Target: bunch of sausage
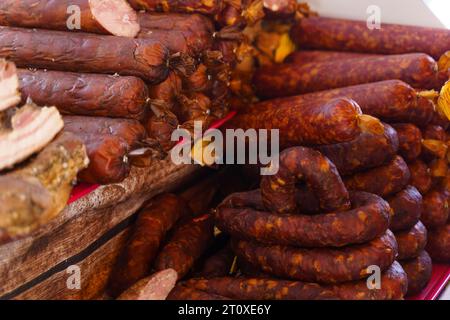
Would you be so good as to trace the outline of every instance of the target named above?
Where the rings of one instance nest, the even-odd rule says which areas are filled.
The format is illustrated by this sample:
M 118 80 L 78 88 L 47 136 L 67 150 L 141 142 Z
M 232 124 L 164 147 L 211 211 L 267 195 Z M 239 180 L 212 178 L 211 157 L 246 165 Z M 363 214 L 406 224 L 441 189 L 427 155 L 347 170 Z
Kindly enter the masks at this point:
M 299 20 L 291 29 L 291 37 L 301 50 L 290 55 L 284 63 L 260 68 L 254 76 L 254 85 L 262 101 L 253 105 L 233 120 L 232 127 L 245 128 L 280 129 L 281 148 L 287 148 L 299 145 L 313 147 L 333 162 L 342 177 L 345 186 L 349 191 L 366 192 L 383 197 L 394 211 L 388 227 L 395 232 L 398 244 L 398 256 L 394 255 L 402 264 L 409 277 L 409 296 L 418 293 L 425 287 L 431 275 L 431 259 L 424 247 L 437 262 L 449 262 L 448 198 L 449 200 L 447 149 L 448 110 L 449 68 L 450 33 L 446 30 L 383 24 L 381 29 L 370 31 L 363 22 L 313 17 Z M 256 250 L 243 246 L 245 258 L 271 274 L 292 277 L 299 268 L 284 261 L 274 265 L 273 251 L 269 255 L 247 256 Z M 269 230 L 280 227 L 281 221 L 274 218 L 271 222 L 241 226 L 246 233 L 253 233 L 253 240 L 262 241 L 258 234 L 264 226 Z M 330 260 L 317 264 L 316 276 L 328 266 L 346 270 L 345 263 Z M 263 195 L 282 205 L 287 203 L 277 192 L 272 196 L 262 188 Z M 334 224 L 335 230 L 329 230 L 330 234 L 338 235 L 341 225 L 353 225 L 345 219 L 340 219 Z M 328 225 L 323 220 L 313 231 L 325 237 Z M 377 224 L 363 209 L 361 219 L 370 219 L 372 227 Z M 299 259 L 299 265 L 313 267 L 315 262 Z M 284 258 L 297 256 L 277 248 Z M 329 185 L 329 193 L 343 188 Z M 272 181 L 274 191 L 281 187 L 276 181 Z M 369 260 L 351 258 L 354 264 Z M 265 209 L 276 209 L 268 200 Z M 291 245 L 303 246 L 302 241 L 293 241 Z M 363 252 L 375 258 L 374 254 L 364 248 Z M 308 183 L 319 199 L 321 195 Z M 427 228 L 431 231 L 427 247 Z M 324 282 L 329 279 L 305 279 Z M 345 243 L 329 243 L 336 247 Z M 286 226 L 296 226 L 291 220 Z M 309 230 L 309 224 L 299 229 Z M 275 244 L 289 244 L 276 241 L 272 239 Z M 351 230 L 364 230 L 353 226 Z M 289 237 L 287 231 L 282 236 Z M 346 256 L 341 254 L 339 260 Z
M 226 114 L 230 97 L 229 74 L 237 60 L 236 50 L 241 40 L 241 32 L 247 23 L 259 18 L 263 8 L 254 1 L 168 1 L 83 0 L 59 1 L 7 0 L 0 3 L 0 56 L 15 62 L 18 67 L 21 93 L 24 101 L 30 98 L 37 104 L 55 106 L 65 115 L 66 131 L 74 133 L 83 140 L 88 150 L 90 165 L 80 176 L 82 181 L 104 184 L 120 182 L 129 175 L 135 149 L 150 148 L 161 151 L 162 155 L 172 148 L 171 133 L 180 125 L 191 130 L 194 121 L 202 121 L 204 128 Z
M 449 99 L 449 63 L 450 35 L 444 30 L 382 24 L 382 29 L 369 31 L 365 23 L 312 17 L 299 20 L 292 26 L 291 37 L 300 50 L 291 54 L 284 63 L 260 68 L 253 77 L 254 88 L 262 101 L 248 106 L 227 125 L 231 128 L 280 129 L 280 169 L 275 176 L 262 176 L 259 190 L 231 194 L 214 210 L 214 221 L 210 222 L 211 215 L 186 219 L 196 227 L 183 228 L 184 222 L 163 223 L 175 205 L 167 207 L 161 204 L 149 216 L 157 217 L 159 210 L 166 213 L 145 227 L 145 208 L 140 214 L 136 228 L 110 281 L 116 295 L 131 286 L 120 298 L 213 299 L 271 300 L 279 299 L 399 299 L 419 293 L 427 284 L 431 275 L 431 256 L 435 262 L 449 263 L 449 181 L 447 156 Z M 213 254 L 203 261 L 212 243 L 219 244 Z M 222 233 L 218 238 L 213 235 L 214 224 Z M 155 237 L 149 233 L 162 228 Z M 197 227 L 198 223 L 205 223 L 205 228 Z M 165 233 L 172 228 L 167 241 Z M 159 272 L 151 276 L 151 270 Z

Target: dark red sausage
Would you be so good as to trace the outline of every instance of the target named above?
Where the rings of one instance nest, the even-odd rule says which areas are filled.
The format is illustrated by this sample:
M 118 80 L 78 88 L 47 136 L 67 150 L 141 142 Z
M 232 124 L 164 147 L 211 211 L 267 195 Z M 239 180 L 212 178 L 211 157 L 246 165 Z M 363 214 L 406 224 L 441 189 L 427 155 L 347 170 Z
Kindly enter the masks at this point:
M 230 245 L 226 245 L 226 246 L 205 260 L 200 270 L 195 275 L 204 278 L 224 277 L 230 275 L 235 257 L 235 255 Z
M 395 233 L 398 245 L 399 254 L 397 258 L 399 260 L 403 260 L 415 258 L 419 256 L 421 252 L 425 249 L 427 243 L 427 239 L 428 235 L 426 227 L 419 221 L 412 229 L 399 232 Z
M 446 263 L 450 263 L 450 224 L 446 225 L 429 231 L 428 242 L 426 249 L 432 257 L 433 261 L 437 262 Z
M 181 285 L 177 285 L 171 292 L 166 300 L 181 300 L 185 301 L 196 300 L 206 301 L 213 300 L 211 301 L 228 300 L 232 300 L 222 296 L 211 294 L 206 292 Z
M 185 282 L 185 286 L 212 294 L 226 296 L 235 300 L 401 300 L 406 293 L 407 285 L 407 278 L 405 273 L 398 263 L 394 262 L 392 266 L 382 274 L 381 281 L 381 289 L 377 290 L 372 290 L 368 289 L 366 280 L 334 285 L 323 285 L 311 283 L 273 279 L 257 278 L 218 278 L 205 280 L 199 279 L 195 279 Z
M 418 294 L 424 289 L 425 289 L 431 279 L 432 275 L 432 261 L 429 255 L 426 251 L 422 251 L 418 257 L 409 260 L 401 261 L 401 264 L 405 271 L 407 275 L 408 281 L 408 289 L 407 296 L 413 296 Z
M 175 270 L 171 269 L 167 269 L 154 274 L 137 282 L 118 297 L 117 300 L 129 300 L 133 301 L 140 300 L 144 301 L 165 300 L 170 293 L 176 285 L 177 278 L 177 274 Z
M 76 133 L 75 135 L 82 140 L 86 147 L 89 159 L 89 167 L 79 173 L 79 177 L 82 181 L 95 184 L 109 184 L 122 182 L 128 175 L 130 171 L 130 165 L 128 161 L 128 154 L 130 150 L 130 147 L 124 139 L 120 137 L 107 134 Z
M 211 244 L 214 236 L 214 223 L 211 215 L 204 215 L 184 223 L 174 230 L 173 234 L 170 238 L 167 243 L 161 250 L 155 262 L 154 268 L 157 270 L 164 270 L 170 268 L 178 272 L 179 279 L 184 278 L 194 265 L 194 264 Z
M 407 186 L 404 190 L 389 198 L 388 199 L 389 204 L 393 212 L 391 223 L 389 228 L 393 231 L 407 230 L 411 228 L 416 225 L 420 218 L 422 214 L 423 210 L 423 199 L 421 194 L 416 188 L 412 186 Z
M 180 122 L 183 123 L 190 121 L 201 120 L 207 119 L 211 113 L 212 103 L 211 99 L 205 94 L 200 92 L 191 92 L 184 95 L 180 95 L 178 98 L 178 102 L 174 108 L 174 112 L 177 116 Z M 203 122 L 203 126 L 208 127 L 208 124 L 204 123 Z
M 424 52 L 438 59 L 450 48 L 450 30 L 412 26 L 397 25 L 384 23 L 380 29 L 369 30 L 366 22 L 325 18 L 319 17 L 311 17 L 306 19 L 302 19 L 292 28 L 291 33 L 292 39 L 302 48 L 373 53 L 382 54 L 396 54 L 414 52 Z
M 57 106 L 60 112 L 64 114 L 71 114 L 91 116 L 102 116 L 137 119 L 140 120 L 144 118 L 148 94 L 147 87 L 141 79 L 134 77 L 123 77 L 95 74 L 85 74 L 66 72 L 22 69 L 18 72 L 20 83 L 20 88 L 23 103 L 30 97 L 37 105 Z
M 446 116 L 442 116 L 438 111 L 434 112 L 432 119 L 430 123 L 432 125 L 436 125 L 441 127 L 445 130 L 448 130 L 450 123 L 449 118 L 448 120 Z
M 149 40 L 81 33 L 71 33 L 69 37 L 66 32 L 16 28 L 0 27 L 0 56 L 15 62 L 20 67 L 28 67 L 64 71 L 115 74 L 140 77 L 150 83 L 155 84 L 160 82 L 167 78 L 172 59 L 170 58 L 168 49 L 162 43 Z
M 265 272 L 282 278 L 299 280 L 303 281 L 325 283 L 338 283 L 357 280 L 368 277 L 369 273 L 368 266 L 378 265 L 383 270 L 387 270 L 393 263 L 397 254 L 397 244 L 394 236 L 389 230 L 385 235 L 367 244 L 357 245 L 336 249 L 323 248 L 319 249 L 303 249 L 291 247 L 277 246 L 265 246 L 255 243 L 244 241 L 237 241 L 235 244 L 235 251 L 239 259 L 242 259 Z
M 362 191 L 376 194 L 383 197 L 391 195 L 399 192 L 408 185 L 411 175 L 408 167 L 404 160 L 399 155 L 387 165 L 377 168 L 362 173 L 358 173 L 350 177 L 344 179 L 344 183 L 349 190 Z
M 207 50 L 211 50 L 213 46 L 213 39 L 212 35 L 204 35 L 201 39 L 197 35 L 186 30 L 170 30 L 148 29 L 142 28 L 136 38 L 156 41 L 162 43 L 169 49 L 171 53 L 182 53 L 190 56 L 194 58 L 198 57 Z
M 331 51 L 311 50 L 306 50 L 302 51 L 296 51 L 287 56 L 284 62 L 287 63 L 291 63 L 297 65 L 305 65 L 303 64 L 322 62 L 329 61 L 348 60 L 356 58 L 369 57 L 374 57 L 374 54 L 361 53 L 353 52 Z
M 138 15 L 139 23 L 141 27 L 141 31 L 137 37 L 158 39 L 164 43 L 172 52 L 184 52 L 193 55 L 193 57 L 197 57 L 201 55 L 206 51 L 212 49 L 213 43 L 214 27 L 209 19 L 201 15 L 195 14 L 157 13 L 152 13 L 140 12 Z
M 341 175 L 350 175 L 362 171 L 380 166 L 392 160 L 397 153 L 399 148 L 399 139 L 395 130 L 387 124 L 383 124 L 384 128 L 383 133 L 371 132 L 364 132 L 352 141 L 338 144 L 317 147 L 317 150 L 333 162 Z
M 167 152 L 171 150 L 173 146 L 178 142 L 176 141 L 172 141 L 171 137 L 173 132 L 177 129 L 179 125 L 179 121 L 177 116 L 170 110 L 170 105 L 161 100 L 151 101 L 151 108 L 153 113 L 146 122 L 145 126 L 148 135 L 150 139 L 155 141 L 163 151 Z
M 301 95 L 291 98 L 286 101 L 291 101 L 300 107 L 308 102 L 315 101 L 326 101 L 341 97 L 347 97 L 357 102 L 364 113 L 375 117 L 389 123 L 412 123 L 421 126 L 427 125 L 432 120 L 436 113 L 433 102 L 421 96 L 409 85 L 399 80 L 388 80 L 384 81 L 359 85 Z M 282 105 L 283 99 L 277 99 L 270 103 L 260 103 L 250 107 L 263 111 L 271 107 L 276 108 Z
M 209 18 L 202 15 L 194 13 L 186 14 L 175 13 L 171 12 L 167 13 L 145 12 L 140 11 L 138 14 L 139 23 L 143 29 L 168 30 L 166 31 L 175 30 L 187 30 L 195 34 L 199 37 L 201 37 L 206 34 L 213 34 L 215 31 L 214 24 Z
M 129 2 L 133 8 L 137 10 L 141 10 L 163 12 L 199 13 L 209 15 L 213 15 L 218 13 L 222 10 L 223 6 L 223 0 L 200 1 L 196 0 L 171 0 L 167 1 L 161 0 L 129 0 Z
M 174 226 L 179 219 L 189 214 L 190 212 L 184 200 L 177 196 L 172 194 L 162 194 L 151 201 L 140 211 L 131 236 L 128 240 L 123 251 L 118 259 L 109 283 L 109 292 L 115 297 L 139 280 L 150 274 L 151 267 L 154 260 L 166 235 Z
M 131 148 L 138 148 L 145 139 L 146 137 L 146 132 L 141 123 L 135 120 L 125 119 L 117 119 L 101 117 L 68 116 L 63 116 L 64 124 L 64 130 L 77 134 L 101 134 L 112 135 L 123 138 Z
M 446 133 L 444 129 L 440 126 L 438 125 L 430 124 L 423 129 L 423 138 L 426 139 L 431 139 L 435 140 L 446 141 Z
M 262 202 L 252 205 L 260 199 L 253 198 L 252 193 L 233 195 L 226 199 L 216 211 L 216 222 L 220 230 L 228 233 L 238 238 L 256 241 L 261 243 L 305 247 L 340 247 L 352 244 L 366 243 L 385 233 L 389 226 L 390 214 L 390 208 L 387 202 L 375 195 L 357 192 L 353 194 L 351 198 L 353 206 L 352 210 L 311 216 L 295 214 L 289 215 L 280 215 L 256 209 L 262 207 Z M 247 197 L 249 203 L 244 203 Z
M 311 149 L 300 147 L 295 147 L 284 151 L 280 154 L 279 161 L 279 169 L 276 174 L 263 176 L 261 183 L 261 191 L 263 198 L 263 203 L 268 210 L 281 214 L 296 212 L 295 185 L 303 180 L 314 191 L 320 203 L 320 207 L 324 212 L 348 210 L 350 207 L 349 195 L 336 168 L 332 162 L 317 151 Z
M 418 158 L 421 154 L 422 150 L 422 141 L 423 139 L 422 134 L 419 128 L 412 124 L 393 124 L 394 129 L 397 131 L 399 140 L 399 155 L 403 157 L 405 161 L 409 162 L 413 161 Z
M 235 67 L 238 61 L 238 58 L 236 54 L 240 44 L 240 41 L 230 40 L 217 39 L 214 43 L 213 48 L 216 51 L 221 53 L 221 60 L 225 63 L 233 67 Z
M 212 81 L 211 77 L 210 72 L 205 64 L 200 64 L 191 76 L 183 79 L 183 85 L 186 89 L 188 91 L 201 92 L 205 92 L 211 89 L 212 85 Z
M 70 30 L 114 35 L 134 38 L 139 31 L 139 26 L 136 13 L 125 0 L 59 0 L 55 1 L 49 0 L 42 0 L 38 1 L 30 0 L 2 0 L 0 4 L 0 25 L 29 28 L 49 29 L 54 30 L 68 31 L 71 23 L 76 22 L 71 19 L 76 11 L 71 8 L 77 7 L 81 15 L 79 16 L 80 28 L 74 28 Z
M 280 97 L 291 96 L 313 92 L 357 85 L 392 79 L 402 80 L 415 88 L 426 89 L 435 89 L 438 75 L 436 62 L 430 56 L 420 53 L 412 53 L 414 54 L 397 55 L 366 58 L 357 58 L 350 60 L 345 60 L 313 63 L 301 66 L 297 66 L 293 64 L 285 64 L 261 67 L 255 74 L 253 80 L 258 97 L 265 99 Z
M 424 205 L 424 209 L 421 218 L 421 220 L 426 227 L 430 229 L 441 227 L 445 225 L 449 217 L 449 210 L 448 197 L 445 191 L 436 190 L 432 190 L 424 196 L 423 201 Z
M 177 73 L 172 71 L 169 74 L 168 78 L 159 84 L 148 87 L 149 91 L 149 97 L 154 100 L 164 101 L 168 106 L 173 107 L 177 102 L 178 97 L 182 93 L 183 89 L 183 85 L 181 77 Z
M 419 190 L 422 195 L 426 195 L 431 188 L 432 184 L 432 179 L 430 170 L 426 164 L 420 159 L 408 165 L 410 169 L 411 177 L 410 184 Z
M 238 115 L 226 126 L 230 128 L 253 129 L 280 129 L 280 147 L 284 148 L 301 145 L 325 145 L 350 141 L 354 139 L 361 133 L 360 122 L 358 119 L 362 119 L 361 110 L 357 104 L 350 100 L 346 99 L 339 99 L 331 101 L 327 103 L 311 103 L 300 107 L 294 98 L 287 98 L 280 101 L 268 101 L 256 104 L 256 108 L 248 113 Z M 279 107 L 264 110 L 266 105 Z

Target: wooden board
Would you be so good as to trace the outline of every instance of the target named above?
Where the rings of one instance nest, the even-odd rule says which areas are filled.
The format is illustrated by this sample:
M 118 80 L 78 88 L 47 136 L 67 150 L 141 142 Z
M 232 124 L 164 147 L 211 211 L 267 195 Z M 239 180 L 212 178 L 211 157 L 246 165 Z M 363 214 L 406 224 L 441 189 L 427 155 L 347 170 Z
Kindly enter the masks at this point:
M 188 165 L 177 166 L 167 159 L 162 161 L 156 161 L 150 168 L 133 168 L 130 177 L 122 183 L 100 187 L 92 193 L 68 206 L 55 220 L 32 235 L 21 240 L 0 246 L 0 278 L 2 282 L 0 289 L 0 299 L 11 299 L 19 297 L 32 297 L 32 288 L 50 279 L 61 272 L 60 268 L 65 261 L 76 260 L 77 255 L 84 255 L 89 248 L 121 223 L 125 223 L 141 206 L 147 200 L 160 193 L 174 190 L 191 181 L 200 171 L 200 166 Z M 35 296 L 41 298 L 51 298 L 44 295 L 45 291 Z
M 56 269 L 53 275 L 36 285 L 13 298 L 17 300 L 25 300 L 29 299 L 38 300 L 85 300 L 102 299 L 111 271 L 122 248 L 126 241 L 130 228 L 127 228 L 107 241 L 104 239 L 99 239 L 102 243 L 95 251 L 89 249 L 73 258 L 60 264 Z M 80 271 L 80 288 L 71 288 L 67 283 L 71 284 L 71 278 L 72 274 L 68 268 L 75 265 Z

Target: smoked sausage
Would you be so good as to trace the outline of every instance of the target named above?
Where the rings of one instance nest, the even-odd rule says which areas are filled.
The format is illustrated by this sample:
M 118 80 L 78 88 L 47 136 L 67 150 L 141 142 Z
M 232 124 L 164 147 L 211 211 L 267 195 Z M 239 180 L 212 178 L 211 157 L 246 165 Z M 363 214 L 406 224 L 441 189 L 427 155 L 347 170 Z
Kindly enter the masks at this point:
M 407 296 L 413 296 L 420 293 L 428 284 L 431 278 L 432 274 L 432 261 L 429 255 L 426 251 L 422 251 L 418 257 L 412 259 L 401 261 L 402 266 L 407 275 L 408 281 L 408 289 Z
M 196 279 L 188 280 L 183 284 L 187 287 L 203 291 L 209 293 L 228 297 L 235 300 L 387 300 L 402 299 L 406 293 L 407 283 L 407 278 L 405 273 L 398 263 L 394 262 L 392 266 L 381 275 L 381 290 L 370 290 L 365 280 L 334 285 L 325 285 L 304 282 L 273 279 L 253 278 L 230 278 Z
M 344 182 L 348 190 L 359 191 L 363 191 L 376 194 L 382 197 L 392 195 L 399 192 L 408 185 L 411 175 L 408 167 L 404 160 L 399 156 L 397 156 L 387 165 L 364 172 L 356 174 L 350 177 L 345 178 Z
M 183 85 L 187 91 L 202 92 L 206 92 L 212 88 L 212 82 L 210 72 L 205 64 L 200 64 L 191 76 L 187 78 L 183 79 Z
M 397 259 L 402 260 L 410 259 L 418 257 L 425 248 L 427 243 L 427 230 L 425 226 L 419 221 L 412 229 L 394 233 L 397 240 L 399 253 Z
M 320 207 L 324 212 L 348 210 L 351 206 L 348 193 L 336 168 L 333 163 L 319 152 L 308 148 L 300 147 L 295 147 L 286 150 L 281 153 L 279 159 L 279 170 L 273 175 L 267 175 L 262 177 L 261 186 L 261 191 L 263 198 L 263 203 L 268 210 L 279 214 L 295 213 L 297 207 L 295 196 L 296 194 L 295 185 L 301 181 L 305 181 L 309 187 L 314 191 L 320 203 Z
M 366 120 L 367 116 L 362 115 L 360 107 L 353 101 L 346 99 L 338 99 L 330 101 L 327 103 L 311 103 L 299 106 L 294 98 L 287 98 L 277 100 L 258 103 L 254 109 L 247 113 L 237 115 L 230 123 L 226 125 L 229 128 L 239 128 L 244 130 L 251 129 L 279 129 L 280 139 L 280 148 L 286 148 L 301 145 L 307 146 L 324 145 L 350 141 L 356 138 L 361 132 L 361 120 Z M 264 105 L 273 105 L 279 107 L 264 109 Z M 370 120 L 371 123 L 376 123 L 376 120 Z M 378 121 L 377 125 L 382 125 Z
M 207 15 L 213 15 L 218 13 L 222 10 L 223 6 L 223 0 L 200 1 L 196 0 L 171 0 L 167 1 L 161 0 L 127 0 L 134 9 L 139 10 L 162 12 L 199 13 Z
M 214 226 L 213 217 L 210 215 L 206 215 L 192 219 L 177 227 L 165 246 L 161 250 L 156 259 L 154 267 L 157 271 L 171 268 L 178 272 L 178 279 L 184 278 L 194 265 L 194 264 L 211 244 L 214 236 Z
M 437 228 L 445 225 L 449 217 L 449 212 L 448 197 L 445 191 L 436 190 L 432 190 L 424 196 L 423 201 L 424 205 L 424 209 L 421 218 L 421 220 L 425 226 L 429 229 Z
M 151 200 L 140 212 L 132 233 L 114 268 L 109 285 L 109 291 L 111 295 L 115 297 L 132 285 L 149 274 L 154 260 L 167 233 L 174 227 L 178 220 L 190 214 L 190 212 L 184 200 L 177 196 L 172 194 L 163 194 Z
M 0 25 L 16 27 L 45 29 L 65 31 L 78 31 L 113 35 L 134 38 L 140 30 L 136 12 L 130 6 L 126 0 L 41 0 L 37 1 L 31 0 L 2 0 L 0 4 Z M 79 20 L 75 19 L 70 19 L 78 12 L 80 13 Z M 79 21 L 80 25 L 75 24 Z
M 349 175 L 369 169 L 378 167 L 392 160 L 397 153 L 399 148 L 399 138 L 396 131 L 389 125 L 383 124 L 384 129 L 383 133 L 371 132 L 364 132 L 355 139 L 351 141 L 338 144 L 317 147 L 316 149 L 332 161 L 337 168 L 340 174 L 344 176 Z
M 192 13 L 188 14 L 159 12 L 145 12 L 139 11 L 138 16 L 139 24 L 143 30 L 164 30 L 169 31 L 173 30 L 184 31 L 186 30 L 196 35 L 200 38 L 208 34 L 212 36 L 215 31 L 214 23 L 207 17 L 200 14 Z
M 204 278 L 211 278 L 227 276 L 230 274 L 235 256 L 230 245 L 227 245 L 211 256 L 205 260 L 199 272 L 196 272 L 196 276 Z
M 200 55 L 207 50 L 211 50 L 213 46 L 213 39 L 212 35 L 206 35 L 200 39 L 196 34 L 191 33 L 187 30 L 184 31 L 176 30 L 142 29 L 137 36 L 137 38 L 155 41 L 162 43 L 169 49 L 171 53 L 182 53 L 190 56 L 194 58 L 202 56 Z
M 213 45 L 214 27 L 211 21 L 207 18 L 198 14 L 157 13 L 139 12 L 138 17 L 141 30 L 137 37 L 142 38 L 147 38 L 157 40 L 163 42 L 173 53 L 182 52 L 192 55 L 195 58 L 199 58 L 206 50 L 211 50 Z
M 421 194 L 415 187 L 411 186 L 407 186 L 404 190 L 391 197 L 387 199 L 391 208 L 393 212 L 393 215 L 391 219 L 390 230 L 395 231 L 407 230 L 411 228 L 417 224 L 422 214 L 423 208 L 423 199 Z
M 415 52 L 423 52 L 432 56 L 433 58 L 438 59 L 450 48 L 450 31 L 445 29 L 420 27 L 416 26 L 408 26 L 384 23 L 380 29 L 368 30 L 366 22 L 318 17 L 310 17 L 305 19 L 301 19 L 291 30 L 291 37 L 301 48 L 373 53 L 378 54 L 397 54 Z
M 179 122 L 178 118 L 170 109 L 170 105 L 160 100 L 152 100 L 151 103 L 151 108 L 153 113 L 145 123 L 145 127 L 150 140 L 154 140 L 156 144 L 160 146 L 163 151 L 169 152 L 177 142 L 171 139 L 173 132 L 178 128 Z
M 414 162 L 409 164 L 410 171 L 411 175 L 411 179 L 410 184 L 419 190 L 422 195 L 426 195 L 431 188 L 432 184 L 432 179 L 430 170 L 426 164 L 421 160 L 419 159 Z
M 430 124 L 423 129 L 423 138 L 426 139 L 430 139 L 442 141 L 446 141 L 446 133 L 444 129 L 440 126 L 438 125 Z
M 214 301 L 227 300 L 231 300 L 231 299 L 221 296 L 209 293 L 179 284 L 172 290 L 167 299 L 168 300 L 180 300 L 187 301 L 196 300 L 207 301 L 211 300 Z
M 79 173 L 79 179 L 85 182 L 102 185 L 121 182 L 129 175 L 130 169 L 130 165 L 128 159 L 128 154 L 130 151 L 130 147 L 124 139 L 120 137 L 107 134 L 94 134 L 76 133 L 75 135 L 82 140 L 85 145 L 89 159 L 89 166 L 84 170 Z
M 257 96 L 263 99 L 282 97 L 351 86 L 392 79 L 402 80 L 415 88 L 426 89 L 435 89 L 438 75 L 438 69 L 436 61 L 428 55 L 420 53 L 386 56 L 322 62 L 300 66 L 292 64 L 285 64 L 262 67 L 256 71 L 253 79 Z
M 351 197 L 353 208 L 347 211 L 316 215 L 302 215 L 296 214 L 280 215 L 261 210 L 254 209 L 262 206 L 262 202 L 252 207 L 252 202 L 259 199 L 254 199 L 251 194 L 244 194 L 233 195 L 226 199 L 216 211 L 216 222 L 220 230 L 228 233 L 237 238 L 252 240 L 261 243 L 305 247 L 340 247 L 352 244 L 366 243 L 385 233 L 389 226 L 390 208 L 387 202 L 377 196 L 367 193 L 355 192 Z M 248 203 L 244 203 L 246 198 L 250 198 Z
M 315 63 L 319 62 L 328 61 L 349 60 L 355 58 L 370 57 L 374 57 L 374 54 L 361 53 L 355 52 L 329 51 L 313 50 L 303 50 L 301 51 L 295 51 L 288 55 L 284 61 L 286 63 L 291 63 L 297 65 L 302 65 L 310 63 Z
M 426 249 L 432 257 L 433 261 L 437 262 L 446 263 L 450 263 L 450 224 L 446 225 L 429 231 L 428 242 Z
M 153 100 L 157 100 L 165 102 L 168 106 L 172 108 L 177 102 L 178 96 L 182 93 L 183 89 L 183 85 L 181 77 L 175 72 L 170 72 L 168 78 L 159 84 L 147 87 L 149 88 L 149 97 Z
M 281 278 L 329 284 L 358 280 L 368 277 L 370 273 L 367 267 L 375 265 L 379 267 L 382 271 L 388 269 L 393 263 L 398 252 L 396 240 L 392 232 L 388 231 L 385 235 L 367 244 L 356 245 L 337 249 L 321 248 L 317 249 L 302 249 L 293 247 L 277 246 L 265 246 L 257 243 L 244 241 L 245 240 L 236 241 L 234 249 L 239 259 L 243 260 L 265 272 Z
M 412 124 L 393 124 L 394 128 L 397 132 L 399 140 L 399 155 L 403 157 L 406 162 L 411 162 L 418 158 L 421 154 L 422 150 L 422 141 L 423 139 L 422 134 L 419 128 Z
M 443 118 L 434 111 L 435 109 L 433 102 L 419 95 L 419 93 L 406 83 L 399 80 L 388 80 L 378 82 L 347 87 L 324 91 L 311 93 L 290 98 L 299 108 L 305 103 L 313 101 L 326 101 L 341 97 L 346 97 L 353 100 L 358 103 L 364 113 L 380 119 L 388 123 L 411 123 L 420 126 L 427 125 L 434 118 Z M 280 106 L 283 100 L 276 99 L 276 103 L 260 103 L 250 107 L 262 111 L 266 110 L 270 107 L 275 108 Z
M 146 136 L 146 132 L 141 123 L 135 120 L 127 119 L 117 119 L 101 117 L 68 116 L 63 116 L 64 124 L 64 129 L 75 134 L 92 134 L 97 135 L 101 134 L 117 136 L 121 138 L 133 149 L 140 147 L 145 140 Z
M 18 73 L 20 84 L 20 88 L 23 103 L 30 97 L 37 105 L 55 105 L 61 113 L 66 114 L 127 118 L 141 120 L 144 118 L 148 96 L 148 91 L 144 82 L 140 78 L 126 76 L 122 77 L 97 74 L 84 74 L 67 72 L 20 69 Z
M 167 78 L 170 68 L 175 62 L 168 50 L 163 44 L 149 40 L 81 33 L 68 34 L 62 31 L 55 31 L 0 27 L 0 56 L 9 59 L 14 62 L 20 67 L 29 67 L 62 71 L 115 74 L 140 77 L 150 83 L 155 84 L 159 83 Z
M 134 300 L 132 301 L 141 300 L 147 301 L 160 300 L 165 300 L 175 286 L 177 280 L 177 276 L 176 272 L 172 269 L 168 269 L 159 272 L 139 281 L 131 287 L 125 292 L 120 295 L 117 300 Z

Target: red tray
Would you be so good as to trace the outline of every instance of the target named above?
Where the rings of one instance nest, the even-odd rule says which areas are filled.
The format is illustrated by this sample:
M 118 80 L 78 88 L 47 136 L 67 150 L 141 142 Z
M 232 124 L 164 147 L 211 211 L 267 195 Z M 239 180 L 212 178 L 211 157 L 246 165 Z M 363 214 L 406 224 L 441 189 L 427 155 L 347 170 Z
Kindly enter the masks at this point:
M 74 187 L 72 191 L 71 197 L 69 199 L 68 204 L 70 204 L 89 194 L 97 189 L 100 185 L 89 184 L 85 183 L 81 183 Z M 233 118 L 236 114 L 235 110 L 234 112 L 229 113 L 226 117 L 215 122 L 211 125 L 210 129 L 217 129 L 221 127 L 227 122 Z M 179 142 L 182 143 L 182 141 Z

